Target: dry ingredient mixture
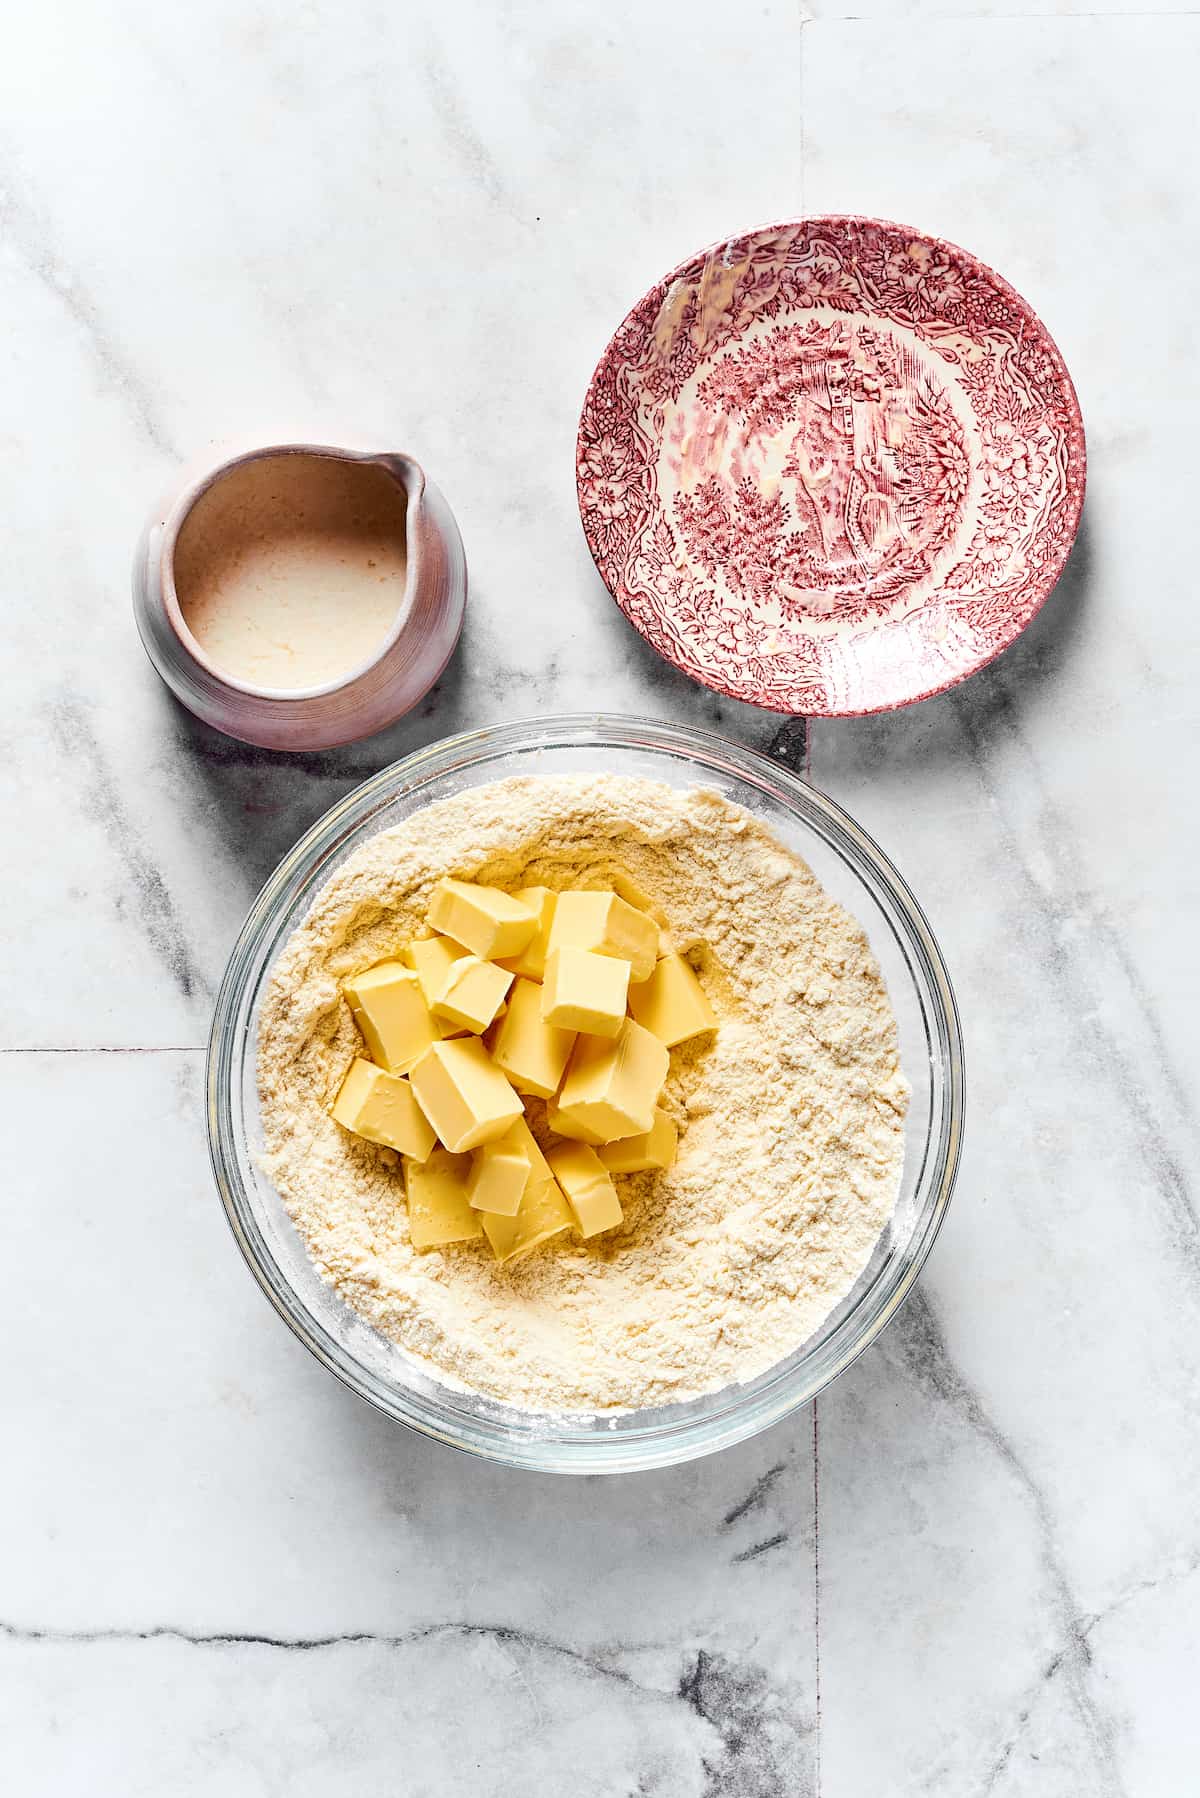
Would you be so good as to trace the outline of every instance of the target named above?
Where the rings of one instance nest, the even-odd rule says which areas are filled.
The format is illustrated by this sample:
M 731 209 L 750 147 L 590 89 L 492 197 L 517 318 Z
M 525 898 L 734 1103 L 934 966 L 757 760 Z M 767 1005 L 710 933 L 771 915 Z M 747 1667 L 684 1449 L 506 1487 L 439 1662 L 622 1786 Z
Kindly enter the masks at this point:
M 684 1400 L 758 1375 L 801 1344 L 855 1282 L 892 1210 L 899 1184 L 908 1088 L 898 1063 L 895 1018 L 863 929 L 826 895 L 805 865 L 747 813 L 711 791 L 608 775 L 510 779 L 441 801 L 365 844 L 333 876 L 276 963 L 261 1012 L 258 1069 L 267 1170 L 321 1273 L 359 1314 L 451 1382 L 526 1409 L 604 1411 Z M 720 1021 L 719 1031 L 676 1050 L 662 1103 L 680 1129 L 677 1159 L 669 1171 L 621 1177 L 622 1227 L 504 1267 L 473 1248 L 422 1254 L 409 1243 L 399 1154 L 343 1132 L 327 1112 L 362 1044 L 338 983 L 397 952 L 419 929 L 436 882 L 447 876 L 505 887 L 611 887 L 631 878 L 667 916 L 673 944 L 691 959 Z M 545 1142 L 543 1116 L 530 1101 L 530 1123 Z

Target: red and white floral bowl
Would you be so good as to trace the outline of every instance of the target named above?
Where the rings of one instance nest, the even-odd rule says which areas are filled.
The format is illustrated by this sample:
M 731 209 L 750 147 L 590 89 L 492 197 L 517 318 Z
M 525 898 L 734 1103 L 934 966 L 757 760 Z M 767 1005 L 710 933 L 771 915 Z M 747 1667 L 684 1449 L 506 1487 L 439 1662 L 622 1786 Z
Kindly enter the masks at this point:
M 1005 281 L 961 248 L 894 224 L 839 215 L 770 227 L 722 243 L 686 261 L 636 305 L 613 337 L 591 381 L 578 430 L 577 483 L 584 532 L 600 573 L 629 620 L 666 659 L 716 691 L 776 710 L 813 716 L 857 715 L 896 707 L 940 692 L 987 664 L 1025 628 L 1057 582 L 1077 530 L 1085 484 L 1085 439 L 1075 390 L 1058 349 L 1034 312 Z

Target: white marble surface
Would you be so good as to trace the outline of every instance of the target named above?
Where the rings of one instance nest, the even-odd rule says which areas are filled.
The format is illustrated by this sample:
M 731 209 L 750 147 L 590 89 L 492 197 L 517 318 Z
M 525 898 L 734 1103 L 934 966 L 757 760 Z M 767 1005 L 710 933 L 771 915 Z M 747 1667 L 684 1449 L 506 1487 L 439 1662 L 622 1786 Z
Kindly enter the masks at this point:
M 0 509 L 6 560 L 0 821 L 10 852 L 0 980 L 7 1207 L 0 1351 L 9 1447 L 0 1495 L 0 1788 L 24 1794 L 653 1794 L 657 1798 L 857 1798 L 887 1794 L 1175 1797 L 1197 1789 L 1200 1629 L 1200 1235 L 1196 1215 L 1194 677 L 1200 633 L 1189 560 L 1191 426 L 1200 362 L 1183 304 L 1200 241 L 1193 124 L 1200 18 L 1184 9 L 866 0 L 859 6 L 340 6 L 59 2 L 10 19 L 0 69 Z M 713 1462 L 647 1478 L 556 1483 L 488 1469 L 395 1430 L 341 1390 L 282 1329 L 244 1274 L 208 1183 L 198 1089 L 210 996 L 246 904 L 280 853 L 341 791 L 406 749 L 467 724 L 589 703 L 705 721 L 797 759 L 803 732 L 693 688 L 661 668 L 604 597 L 574 517 L 572 433 L 590 365 L 627 304 L 680 255 L 726 231 L 807 208 L 862 210 L 930 225 L 999 265 L 1044 314 L 1076 373 L 1090 434 L 1091 484 L 1082 542 L 1058 594 L 1020 645 L 959 693 L 887 720 L 812 728 L 811 771 L 893 850 L 943 937 L 966 1015 L 973 1105 L 961 1189 L 920 1291 L 893 1329 L 808 1414 Z M 467 636 L 439 691 L 387 738 L 293 763 L 220 740 L 172 707 L 145 662 L 128 617 L 127 562 L 142 511 L 179 461 L 226 437 L 377 430 L 429 464 L 459 512 L 474 575 Z

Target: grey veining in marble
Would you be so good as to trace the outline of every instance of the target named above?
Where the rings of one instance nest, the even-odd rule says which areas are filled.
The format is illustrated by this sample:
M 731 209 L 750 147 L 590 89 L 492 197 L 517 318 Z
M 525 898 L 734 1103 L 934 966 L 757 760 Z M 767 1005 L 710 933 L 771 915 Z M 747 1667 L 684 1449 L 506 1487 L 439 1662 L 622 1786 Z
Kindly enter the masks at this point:
M 1199 361 L 1184 298 L 1200 244 L 1193 147 L 1200 19 L 1188 8 L 895 0 L 750 8 L 463 4 L 438 11 L 217 1 L 199 10 L 65 0 L 10 20 L 0 72 L 0 502 L 5 554 L 0 829 L 10 849 L 0 969 L 7 1206 L 0 1348 L 9 1452 L 0 1497 L 0 1786 L 25 1794 L 583 1794 L 583 1798 L 1176 1797 L 1196 1789 L 1200 1639 L 1200 1226 L 1197 1200 L 1195 694 L 1200 628 L 1188 540 Z M 283 1330 L 244 1272 L 209 1185 L 202 1132 L 202 1050 L 213 992 L 247 903 L 296 835 L 364 775 L 439 735 L 496 719 L 595 705 L 709 723 L 775 755 L 845 802 L 901 864 L 945 946 L 965 1013 L 972 1106 L 961 1188 L 920 1288 L 890 1331 L 806 1414 L 714 1461 L 643 1478 L 551 1482 L 479 1465 L 394 1429 L 340 1389 Z M 909 218 L 970 246 L 1023 289 L 1056 334 L 1079 383 L 1091 448 L 1085 527 L 1061 588 L 1022 641 L 954 694 L 890 718 L 808 726 L 724 702 L 664 668 L 612 607 L 588 559 L 573 506 L 574 423 L 595 356 L 631 302 L 680 256 L 723 233 L 810 208 Z M 330 754 L 285 758 L 223 740 L 174 707 L 147 666 L 129 620 L 127 564 L 144 509 L 180 463 L 230 438 L 373 432 L 427 462 L 459 513 L 473 576 L 463 646 L 425 705 L 383 737 Z

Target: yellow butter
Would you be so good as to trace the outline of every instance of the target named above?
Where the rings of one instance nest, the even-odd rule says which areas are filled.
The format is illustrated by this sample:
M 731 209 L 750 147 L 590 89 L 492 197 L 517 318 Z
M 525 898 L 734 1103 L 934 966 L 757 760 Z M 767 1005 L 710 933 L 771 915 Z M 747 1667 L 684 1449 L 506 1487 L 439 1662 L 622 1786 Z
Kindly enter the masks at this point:
M 492 1057 L 518 1091 L 549 1099 L 556 1092 L 576 1039 L 576 1032 L 546 1023 L 541 1016 L 542 989 L 530 978 L 518 978 L 512 988 L 507 1009 L 491 1044 Z
M 652 974 L 659 952 L 659 929 L 651 917 L 632 906 L 612 891 L 573 891 L 560 893 L 555 909 L 549 940 L 549 951 L 570 947 L 588 951 L 629 962 L 631 982 L 642 982 Z
M 533 908 L 538 916 L 534 932 L 525 948 L 517 956 L 501 958 L 501 964 L 514 974 L 540 981 L 543 976 L 549 937 L 557 896 L 552 890 L 542 887 L 532 887 L 518 890 L 514 897 L 520 902 Z
M 435 1018 L 459 1025 L 472 1032 L 481 1033 L 493 1022 L 503 1003 L 513 978 L 507 971 L 472 954 L 457 959 L 450 965 L 433 1006 Z
M 632 878 L 620 871 L 615 871 L 612 876 L 613 887 L 620 897 L 636 909 L 649 915 L 660 926 L 660 930 L 668 925 L 667 913 Z
M 660 1109 L 656 1109 L 651 1127 L 648 1132 L 611 1141 L 600 1149 L 599 1158 L 605 1168 L 614 1173 L 629 1173 L 668 1168 L 673 1164 L 677 1148 L 677 1128 L 669 1115 Z
M 435 1042 L 412 1069 L 411 1082 L 417 1101 L 445 1147 L 455 1153 L 462 1153 L 503 1135 L 522 1114 L 522 1103 L 501 1071 L 493 1064 L 477 1036 Z
M 548 1158 L 551 1169 L 573 1212 L 580 1232 L 586 1238 L 618 1226 L 623 1220 L 622 1208 L 610 1175 L 594 1149 L 583 1144 L 561 1144 L 550 1151 Z
M 468 1190 L 469 1203 L 474 1209 L 503 1216 L 515 1216 L 532 1171 L 529 1155 L 510 1133 L 477 1149 L 472 1156 L 472 1167 Z
M 572 946 L 552 947 L 547 956 L 541 1003 L 542 1021 L 557 1027 L 607 1037 L 616 1037 L 624 1022 L 629 988 L 629 964 L 625 961 Z M 560 895 L 557 918 L 565 895 Z
M 528 1155 L 534 1175 L 540 1180 L 548 1180 L 552 1178 L 548 1163 L 523 1114 L 506 1135 L 504 1141 L 511 1141 L 522 1149 Z
M 425 1003 L 416 974 L 395 960 L 379 964 L 343 982 L 343 992 L 373 1060 L 393 1075 L 406 1073 L 440 1035 Z
M 547 1106 L 546 1119 L 548 1127 L 554 1134 L 595 1147 L 605 1143 L 608 1139 L 602 1130 L 592 1129 L 572 1116 L 563 1113 L 554 1101 Z
M 634 1020 L 625 1019 L 615 1040 L 607 1041 L 591 1036 L 581 1036 L 574 1050 L 557 1101 L 556 1116 L 593 1133 L 605 1142 L 650 1131 L 655 1109 L 669 1066 L 669 1056 L 664 1044 Z
M 451 937 L 484 960 L 518 955 L 528 944 L 537 926 L 538 915 L 535 909 L 499 889 L 445 878 L 435 888 L 428 912 L 428 922 L 434 930 Z
M 433 936 L 409 944 L 403 953 L 403 958 L 416 974 L 421 991 L 427 1006 L 432 1009 L 452 964 L 468 953 L 460 944 L 445 936 Z
M 692 968 L 680 955 L 671 953 L 659 960 L 650 978 L 638 985 L 630 995 L 629 1007 L 633 1017 L 669 1048 L 695 1035 L 716 1027 L 717 1018 Z
M 492 1213 L 477 1213 L 497 1261 L 510 1262 L 523 1258 L 542 1244 L 572 1227 L 573 1215 L 561 1191 L 551 1176 L 541 1178 L 535 1173 L 527 1185 L 517 1214 L 511 1218 Z
M 359 1057 L 351 1064 L 330 1113 L 342 1127 L 369 1141 L 396 1149 L 420 1161 L 425 1160 L 435 1145 L 434 1133 L 417 1103 L 408 1080 L 395 1076 Z
M 471 1160 L 466 1156 L 449 1154 L 445 1149 L 435 1149 L 424 1165 L 409 1161 L 404 1164 L 410 1238 L 414 1247 L 420 1250 L 473 1240 L 482 1234 L 480 1214 L 471 1208 L 466 1194 Z

